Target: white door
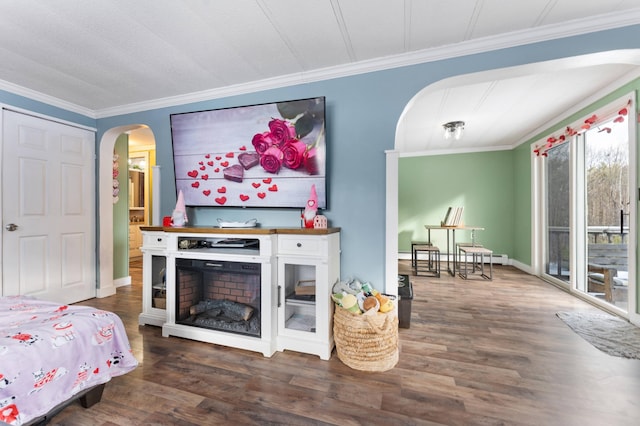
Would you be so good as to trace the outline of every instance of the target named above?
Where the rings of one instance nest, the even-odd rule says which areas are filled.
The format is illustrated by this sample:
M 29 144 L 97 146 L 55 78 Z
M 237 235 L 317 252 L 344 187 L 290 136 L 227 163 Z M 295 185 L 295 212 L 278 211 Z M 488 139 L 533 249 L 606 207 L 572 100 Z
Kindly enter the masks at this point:
M 96 297 L 95 246 L 95 203 L 94 166 L 95 137 L 94 132 L 3 109 L 2 165 L 2 295 L 29 295 L 62 303 L 71 303 Z

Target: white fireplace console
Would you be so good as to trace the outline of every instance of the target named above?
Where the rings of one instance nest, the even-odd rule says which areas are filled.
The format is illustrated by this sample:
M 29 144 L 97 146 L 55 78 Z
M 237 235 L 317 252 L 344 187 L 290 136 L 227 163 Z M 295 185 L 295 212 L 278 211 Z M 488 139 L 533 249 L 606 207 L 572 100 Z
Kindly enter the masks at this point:
M 334 347 L 332 331 L 333 305 L 330 295 L 333 284 L 340 279 L 340 228 L 318 229 L 284 228 L 181 228 L 143 227 L 143 306 L 138 323 L 162 326 L 163 337 L 175 336 L 259 352 L 268 357 L 277 351 L 290 350 L 318 355 L 321 359 L 328 360 Z M 260 271 L 260 327 L 259 336 L 185 324 L 180 317 L 181 308 L 177 293 L 176 260 L 179 265 L 191 261 L 206 264 L 234 263 Z M 247 242 L 246 246 L 236 245 L 236 241 Z

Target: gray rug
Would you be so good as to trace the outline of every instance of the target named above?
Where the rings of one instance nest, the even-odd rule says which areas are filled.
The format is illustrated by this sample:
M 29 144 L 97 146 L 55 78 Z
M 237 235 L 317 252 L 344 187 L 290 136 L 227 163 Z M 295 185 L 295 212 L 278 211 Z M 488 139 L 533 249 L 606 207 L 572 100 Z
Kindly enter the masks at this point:
M 608 354 L 625 358 L 640 359 L 640 329 L 627 321 L 615 316 L 604 313 L 566 312 L 559 312 L 555 314 L 580 336 L 600 350 Z

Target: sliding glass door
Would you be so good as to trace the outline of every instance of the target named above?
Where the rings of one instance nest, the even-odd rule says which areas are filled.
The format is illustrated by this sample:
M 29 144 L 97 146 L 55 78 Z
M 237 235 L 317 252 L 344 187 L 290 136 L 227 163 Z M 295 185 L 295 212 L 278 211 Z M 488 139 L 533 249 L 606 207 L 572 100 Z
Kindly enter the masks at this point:
M 627 126 L 620 126 L 610 121 L 600 125 L 599 128 L 587 131 L 584 135 L 584 175 L 585 183 L 584 202 L 585 206 L 583 220 L 586 226 L 582 231 L 584 236 L 586 260 L 586 286 L 578 285 L 577 289 L 626 311 L 628 302 L 629 260 L 628 240 L 630 207 L 629 176 L 629 135 Z
M 537 217 L 543 237 L 540 241 L 542 248 L 539 252 L 543 275 L 562 286 L 624 313 L 629 312 L 630 287 L 635 285 L 635 266 L 629 259 L 635 259 L 633 230 L 635 221 L 634 191 L 629 189 L 635 187 L 634 158 L 635 125 L 619 115 L 609 114 L 609 118 L 601 120 L 566 137 L 564 141 L 544 150 L 542 166 L 538 170 L 541 176 L 539 196 L 541 208 Z

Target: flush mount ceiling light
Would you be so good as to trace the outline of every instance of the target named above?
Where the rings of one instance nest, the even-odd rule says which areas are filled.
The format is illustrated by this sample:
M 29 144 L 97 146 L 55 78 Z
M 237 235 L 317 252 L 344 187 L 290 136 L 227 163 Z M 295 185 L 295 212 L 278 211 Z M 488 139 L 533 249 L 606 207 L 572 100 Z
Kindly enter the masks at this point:
M 443 124 L 445 131 L 444 138 L 448 140 L 452 138 L 458 141 L 462 137 L 463 129 L 464 131 L 465 121 L 454 121 Z

